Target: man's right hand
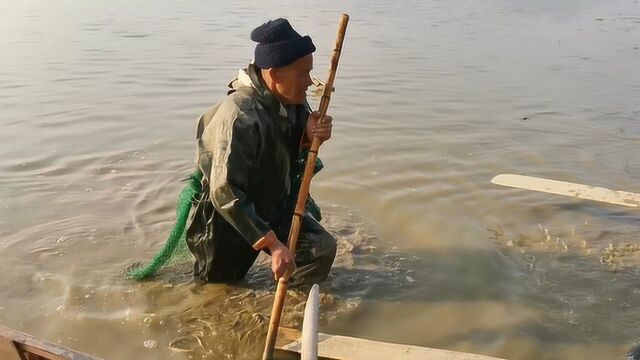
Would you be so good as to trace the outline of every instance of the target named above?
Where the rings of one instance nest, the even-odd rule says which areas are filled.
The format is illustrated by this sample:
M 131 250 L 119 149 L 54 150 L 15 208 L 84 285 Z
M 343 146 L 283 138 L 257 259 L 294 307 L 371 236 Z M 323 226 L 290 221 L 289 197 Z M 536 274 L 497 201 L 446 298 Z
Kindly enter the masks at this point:
M 291 272 L 295 271 L 295 263 L 292 255 L 289 249 L 282 243 L 278 240 L 274 232 L 270 231 L 259 241 L 263 243 L 268 247 L 271 253 L 271 268 L 276 281 L 284 275 L 287 270 Z

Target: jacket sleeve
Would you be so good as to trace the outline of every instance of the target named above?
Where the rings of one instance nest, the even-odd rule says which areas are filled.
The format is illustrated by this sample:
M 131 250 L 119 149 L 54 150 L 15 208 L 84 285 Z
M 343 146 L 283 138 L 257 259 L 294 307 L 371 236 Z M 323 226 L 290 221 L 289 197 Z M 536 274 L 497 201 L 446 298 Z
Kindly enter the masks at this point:
M 249 181 L 254 163 L 258 155 L 260 140 L 258 129 L 255 125 L 247 121 L 242 113 L 238 113 L 217 123 L 221 126 L 215 126 L 209 134 L 212 153 L 212 164 L 209 182 L 210 186 L 210 197 L 216 209 L 243 237 L 252 247 L 261 238 L 271 230 L 267 223 L 258 216 L 250 197 Z

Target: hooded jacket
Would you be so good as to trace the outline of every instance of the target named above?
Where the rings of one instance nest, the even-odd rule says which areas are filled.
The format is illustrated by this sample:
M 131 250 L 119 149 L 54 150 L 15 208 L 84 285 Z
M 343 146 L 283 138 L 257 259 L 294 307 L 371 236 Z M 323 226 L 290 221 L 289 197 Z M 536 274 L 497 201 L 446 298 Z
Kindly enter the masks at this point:
M 300 145 L 310 110 L 309 105 L 284 105 L 263 85 L 257 68 L 251 65 L 245 70 L 240 70 L 238 78 L 230 83 L 232 89 L 224 100 L 210 109 L 197 120 L 196 133 L 197 148 L 195 165 L 203 173 L 201 197 L 194 202 L 195 211 L 192 212 L 190 230 L 199 229 L 200 234 L 190 234 L 202 240 L 209 239 L 215 241 L 219 238 L 234 234 L 224 234 L 223 229 L 218 230 L 213 227 L 215 217 L 222 217 L 251 247 L 270 230 L 274 230 L 281 241 L 286 241 L 295 202 L 292 192 L 292 170 L 300 152 Z

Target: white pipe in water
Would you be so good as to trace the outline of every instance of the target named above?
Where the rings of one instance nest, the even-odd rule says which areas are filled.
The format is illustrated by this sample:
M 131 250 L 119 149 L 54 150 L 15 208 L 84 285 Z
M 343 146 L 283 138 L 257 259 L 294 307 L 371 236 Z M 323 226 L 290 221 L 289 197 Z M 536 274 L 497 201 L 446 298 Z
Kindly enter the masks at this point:
M 317 350 L 318 344 L 318 332 L 319 310 L 319 286 L 315 283 L 311 288 L 305 308 L 302 331 L 301 342 L 301 360 L 317 360 L 318 356 Z

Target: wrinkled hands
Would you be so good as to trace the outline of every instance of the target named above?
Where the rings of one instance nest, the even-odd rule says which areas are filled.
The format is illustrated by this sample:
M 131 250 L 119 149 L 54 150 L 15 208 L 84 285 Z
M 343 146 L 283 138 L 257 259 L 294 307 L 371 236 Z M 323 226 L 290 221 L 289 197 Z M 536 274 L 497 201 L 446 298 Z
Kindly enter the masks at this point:
M 326 114 L 321 124 L 320 121 L 320 113 L 317 111 L 315 111 L 310 114 L 307 122 L 306 131 L 307 140 L 312 143 L 314 136 L 318 137 L 321 143 L 327 140 L 331 137 L 332 131 L 332 117 Z
M 293 272 L 295 269 L 295 263 L 292 255 L 288 247 L 278 240 L 277 237 L 273 231 L 270 231 L 262 238 L 257 242 L 264 246 L 261 247 L 268 248 L 271 254 L 271 268 L 276 281 L 286 274 L 286 272 Z

